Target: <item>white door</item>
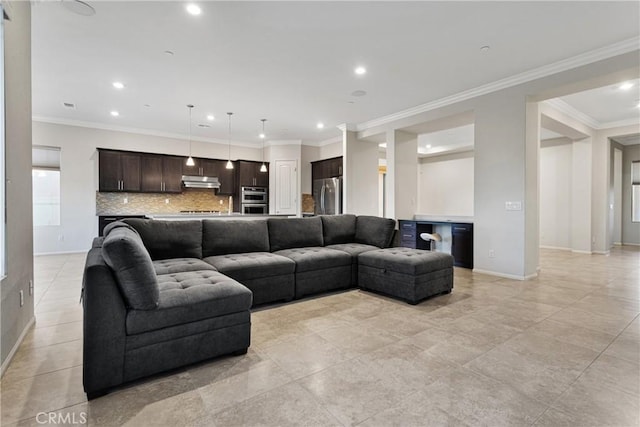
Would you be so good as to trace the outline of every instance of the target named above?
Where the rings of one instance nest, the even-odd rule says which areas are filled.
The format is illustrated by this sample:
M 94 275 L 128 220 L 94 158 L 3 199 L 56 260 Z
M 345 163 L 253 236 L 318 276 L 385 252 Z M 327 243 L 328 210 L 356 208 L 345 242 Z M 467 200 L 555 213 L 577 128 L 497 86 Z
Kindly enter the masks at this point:
M 282 215 L 298 215 L 297 202 L 297 160 L 275 160 L 275 213 Z

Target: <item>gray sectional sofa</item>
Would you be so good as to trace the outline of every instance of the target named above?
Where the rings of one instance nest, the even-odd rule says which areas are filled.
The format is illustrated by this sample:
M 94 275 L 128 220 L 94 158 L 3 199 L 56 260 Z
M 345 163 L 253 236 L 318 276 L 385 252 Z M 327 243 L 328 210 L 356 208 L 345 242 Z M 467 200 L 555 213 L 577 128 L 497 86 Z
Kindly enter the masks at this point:
M 211 220 L 167 221 L 132 219 L 110 224 L 104 231 L 104 237 L 95 239 L 87 257 L 83 281 L 84 334 L 84 390 L 91 399 L 122 383 L 224 354 L 245 354 L 250 344 L 250 308 L 256 305 L 299 298 L 316 293 L 358 286 L 358 254 L 389 247 L 394 236 L 395 220 L 368 216 L 341 215 L 308 218 L 272 218 L 256 220 Z

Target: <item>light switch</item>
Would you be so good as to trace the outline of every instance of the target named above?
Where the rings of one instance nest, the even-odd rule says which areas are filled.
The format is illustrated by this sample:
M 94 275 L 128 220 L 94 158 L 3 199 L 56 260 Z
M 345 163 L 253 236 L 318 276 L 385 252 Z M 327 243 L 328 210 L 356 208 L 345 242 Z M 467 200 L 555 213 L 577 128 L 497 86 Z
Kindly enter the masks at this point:
M 505 202 L 505 210 L 508 211 L 521 211 L 522 209 L 522 203 L 519 201 L 509 201 Z

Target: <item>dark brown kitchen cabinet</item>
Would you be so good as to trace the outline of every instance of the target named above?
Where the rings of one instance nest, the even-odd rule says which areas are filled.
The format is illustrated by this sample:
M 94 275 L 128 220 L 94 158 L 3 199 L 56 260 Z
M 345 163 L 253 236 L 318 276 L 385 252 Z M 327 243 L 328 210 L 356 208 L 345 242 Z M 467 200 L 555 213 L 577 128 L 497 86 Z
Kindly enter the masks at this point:
M 454 258 L 454 265 L 469 268 L 473 268 L 473 224 L 467 223 L 462 224 L 452 224 L 451 229 L 452 237 L 451 254 Z
M 220 188 L 218 189 L 216 194 L 221 195 L 235 195 L 239 194 L 236 178 L 236 169 L 238 166 L 238 162 L 234 162 L 234 169 L 227 169 L 226 166 L 227 161 L 223 160 L 214 160 L 215 174 L 219 179 L 220 184 Z
M 141 158 L 140 154 L 136 153 L 123 152 L 106 150 L 99 150 L 99 191 L 108 192 L 116 192 L 120 191 L 133 192 L 140 191 L 141 181 Z
M 259 172 L 262 165 L 262 162 L 240 161 L 238 162 L 238 181 L 240 187 L 269 187 L 269 176 L 268 172 Z
M 337 157 L 319 161 L 312 162 L 312 180 L 329 178 L 343 176 L 343 157 Z
M 173 156 L 153 155 L 146 154 L 141 156 L 141 173 L 142 177 L 140 190 L 144 192 L 157 192 L 164 193 L 181 192 L 182 188 L 181 182 L 183 158 Z
M 427 250 L 431 249 L 431 242 L 423 240 L 419 235 L 423 233 L 432 233 L 436 231 L 436 226 L 441 227 L 450 228 L 451 232 L 451 254 L 454 259 L 454 265 L 460 267 L 469 268 L 473 268 L 473 223 L 457 223 L 434 221 L 399 220 L 399 246 Z

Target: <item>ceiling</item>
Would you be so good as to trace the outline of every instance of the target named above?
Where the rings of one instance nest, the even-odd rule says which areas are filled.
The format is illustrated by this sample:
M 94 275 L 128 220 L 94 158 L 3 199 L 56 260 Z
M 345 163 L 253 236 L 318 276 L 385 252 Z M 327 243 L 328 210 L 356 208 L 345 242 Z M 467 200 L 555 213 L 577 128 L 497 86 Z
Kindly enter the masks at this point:
M 267 140 L 294 139 L 313 144 L 341 135 L 336 126 L 343 123 L 361 123 L 483 85 L 541 66 L 639 36 L 640 2 L 261 2 L 198 2 L 203 12 L 198 16 L 186 14 L 184 2 L 160 1 L 88 1 L 95 10 L 94 16 L 82 16 L 62 6 L 61 2 L 32 2 L 33 112 L 35 119 L 185 136 L 188 132 L 188 104 L 193 104 L 193 133 L 195 138 L 226 141 L 228 136 L 226 112 L 233 111 L 232 140 L 259 144 L 260 119 L 266 118 Z M 352 72 L 357 65 L 367 67 L 367 73 L 360 76 Z M 125 84 L 121 91 L 112 86 L 114 80 Z M 75 109 L 64 108 L 64 102 L 75 104 Z M 365 96 L 354 96 L 354 91 L 365 91 Z M 120 112 L 118 118 L 110 115 L 112 110 Z M 206 119 L 208 113 L 216 117 L 212 122 Z M 325 123 L 323 130 L 316 127 L 318 122 Z M 582 101 L 569 98 L 570 105 Z

